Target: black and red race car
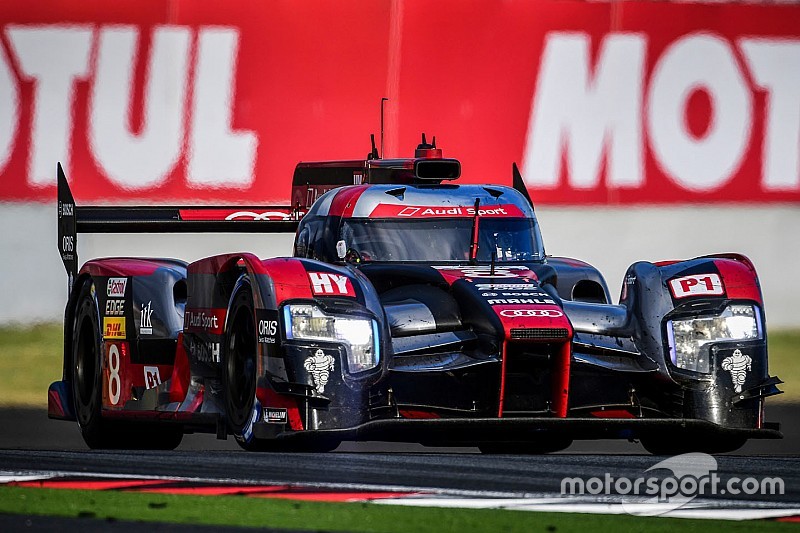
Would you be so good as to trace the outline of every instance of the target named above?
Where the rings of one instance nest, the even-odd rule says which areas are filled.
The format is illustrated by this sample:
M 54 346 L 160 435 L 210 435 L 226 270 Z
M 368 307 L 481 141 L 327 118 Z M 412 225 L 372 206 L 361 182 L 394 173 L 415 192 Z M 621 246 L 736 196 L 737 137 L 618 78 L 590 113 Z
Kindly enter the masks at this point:
M 412 159 L 382 159 L 374 149 L 367 159 L 297 164 L 290 207 L 77 208 L 59 165 L 59 249 L 69 276 L 70 291 L 65 313 L 63 379 L 49 386 L 49 417 L 77 421 L 86 442 L 91 448 L 174 448 L 186 432 L 215 432 L 220 439 L 232 434 L 245 450 L 333 449 L 343 440 L 391 440 L 437 445 L 470 445 L 487 452 L 541 453 L 566 448 L 575 439 L 638 439 L 653 453 L 734 451 L 750 438 L 781 438 L 777 425 L 764 421 L 764 397 L 780 393 L 768 372 L 765 315 L 758 278 L 751 262 L 741 255 L 724 254 L 679 261 L 633 263 L 624 279 L 619 304 L 612 304 L 606 282 L 595 268 L 578 260 L 546 256 L 532 202 L 514 165 L 514 186 L 455 184 L 462 166 L 423 139 Z M 217 255 L 188 264 L 176 259 L 108 258 L 91 260 L 77 269 L 77 232 L 270 232 L 295 230 L 294 257 L 262 259 L 248 253 Z

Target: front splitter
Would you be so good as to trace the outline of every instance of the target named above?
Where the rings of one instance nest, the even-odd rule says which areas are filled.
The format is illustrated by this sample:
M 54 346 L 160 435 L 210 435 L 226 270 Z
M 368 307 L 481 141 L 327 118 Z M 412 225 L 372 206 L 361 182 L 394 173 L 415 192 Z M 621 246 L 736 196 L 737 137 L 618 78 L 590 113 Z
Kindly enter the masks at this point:
M 403 419 L 399 418 L 374 420 L 351 428 L 325 429 L 294 433 L 281 433 L 278 438 L 283 439 L 306 438 L 321 438 L 348 441 L 383 441 L 462 445 L 474 445 L 491 442 L 533 442 L 554 437 L 579 440 L 614 439 L 629 439 L 671 437 L 681 434 L 750 439 L 779 439 L 783 437 L 778 424 L 771 424 L 763 428 L 734 428 L 721 426 L 707 421 L 690 419 L 652 418 L 622 419 L 575 418 L 514 418 Z M 274 435 L 274 425 L 259 423 L 256 427 L 255 436 L 263 438 Z

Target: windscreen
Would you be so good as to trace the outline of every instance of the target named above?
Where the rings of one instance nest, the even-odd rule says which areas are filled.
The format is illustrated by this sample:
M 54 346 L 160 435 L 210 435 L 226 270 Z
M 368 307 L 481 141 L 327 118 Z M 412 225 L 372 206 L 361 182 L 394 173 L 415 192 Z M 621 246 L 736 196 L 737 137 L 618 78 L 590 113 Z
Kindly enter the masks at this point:
M 402 262 L 417 261 L 431 262 L 448 261 L 467 261 L 470 257 L 470 248 L 474 219 L 468 218 L 399 220 L 395 219 L 356 219 L 343 220 L 341 234 L 349 254 L 361 261 Z M 531 261 L 544 259 L 543 248 L 533 218 L 479 218 L 479 239 L 477 261 Z

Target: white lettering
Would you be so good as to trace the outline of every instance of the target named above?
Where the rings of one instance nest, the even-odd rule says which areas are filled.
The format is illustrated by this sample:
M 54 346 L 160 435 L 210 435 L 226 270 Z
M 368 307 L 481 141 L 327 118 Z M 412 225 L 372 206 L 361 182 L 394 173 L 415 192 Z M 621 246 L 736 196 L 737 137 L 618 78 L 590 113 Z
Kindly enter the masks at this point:
M 109 299 L 106 301 L 105 312 L 105 316 L 124 316 L 124 306 L 125 300 L 121 299 Z
M 187 92 L 187 87 L 190 32 L 188 28 L 173 26 L 161 26 L 154 29 L 151 52 L 147 69 L 143 124 L 140 133 L 133 133 L 129 125 L 133 82 L 133 65 L 136 57 L 138 30 L 128 25 L 101 29 L 99 36 L 97 66 L 91 99 L 90 142 L 94 155 L 110 180 L 123 189 L 141 189 L 155 186 L 165 180 L 174 167 L 182 151 L 184 108 Z
M 236 70 L 236 58 L 238 46 L 238 31 L 231 29 L 212 28 L 199 30 L 192 114 L 192 123 L 189 135 L 188 183 L 198 187 L 219 186 L 248 187 L 254 180 L 254 167 L 258 139 L 252 131 L 231 131 L 231 113 L 234 101 L 233 88 Z
M 549 298 L 496 298 L 492 299 L 488 299 L 487 302 L 490 305 L 501 305 L 524 304 L 545 304 L 556 305 L 555 301 Z
M 259 335 L 267 335 L 274 336 L 277 331 L 277 321 L 259 320 Z
M 316 295 L 323 295 L 334 294 L 347 295 L 351 294 L 351 289 L 348 284 L 349 281 L 347 276 L 328 273 L 308 272 L 308 276 L 312 286 L 312 292 Z
M 310 272 L 308 275 L 310 280 L 312 284 L 312 289 L 315 294 L 329 294 L 333 293 L 333 288 L 331 284 L 330 280 L 327 274 L 323 273 Z
M 152 301 L 149 301 L 147 305 L 142 306 L 141 313 L 140 334 L 145 335 L 151 335 L 153 331 L 151 317 L 153 313 L 152 305 Z
M 328 274 L 329 278 L 335 283 L 338 290 L 339 294 L 347 294 L 347 282 L 348 278 L 346 276 L 333 274 Z
M 638 187 L 643 183 L 641 116 L 643 68 L 646 38 L 639 34 L 610 34 L 603 41 L 594 74 L 590 74 L 590 38 L 584 33 L 549 33 L 546 39 L 527 135 L 523 175 L 528 186 L 548 188 L 557 187 L 563 151 L 567 150 L 570 184 L 577 189 L 597 188 L 604 153 L 607 160 L 607 182 L 609 186 Z
M 648 100 L 648 132 L 652 148 L 666 174 L 683 188 L 696 191 L 708 191 L 717 189 L 726 183 L 739 168 L 750 137 L 752 98 L 727 42 L 720 38 L 706 34 L 697 34 L 681 38 L 670 45 L 659 60 L 650 81 Z M 701 139 L 695 138 L 687 129 L 685 121 L 685 109 L 688 98 L 692 92 L 702 88 L 711 96 L 713 115 L 708 129 Z
M 218 317 L 214 314 L 207 314 L 204 312 L 200 312 L 186 311 L 185 320 L 189 328 L 197 328 L 209 331 L 215 332 L 220 329 Z
M 88 76 L 90 54 L 93 32 L 89 26 L 11 26 L 8 30 L 9 44 L 19 62 L 21 73 L 27 78 L 35 81 L 32 114 L 31 156 L 28 165 L 28 180 L 31 185 L 38 187 L 55 184 L 55 162 L 59 161 L 65 169 L 69 169 L 72 114 L 75 82 Z
M 191 339 L 189 345 L 189 351 L 191 356 L 201 362 L 208 363 L 216 363 L 220 362 L 220 356 L 221 352 L 220 343 L 208 342 L 210 343 L 201 342 L 195 339 Z
M 772 191 L 800 191 L 800 41 L 782 41 L 759 39 L 741 39 L 740 44 L 754 80 L 758 86 L 768 92 L 765 129 L 763 143 L 763 188 Z

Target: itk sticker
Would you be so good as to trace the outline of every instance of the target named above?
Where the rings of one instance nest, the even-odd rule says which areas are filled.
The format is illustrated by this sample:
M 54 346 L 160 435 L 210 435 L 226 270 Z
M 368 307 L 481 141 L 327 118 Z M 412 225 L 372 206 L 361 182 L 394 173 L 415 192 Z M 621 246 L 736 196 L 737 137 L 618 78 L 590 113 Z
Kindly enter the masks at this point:
M 152 300 L 147 305 L 142 307 L 141 316 L 140 331 L 139 329 L 141 335 L 152 335 L 153 331 L 152 329 L 151 316 L 153 312 L 152 307 Z

